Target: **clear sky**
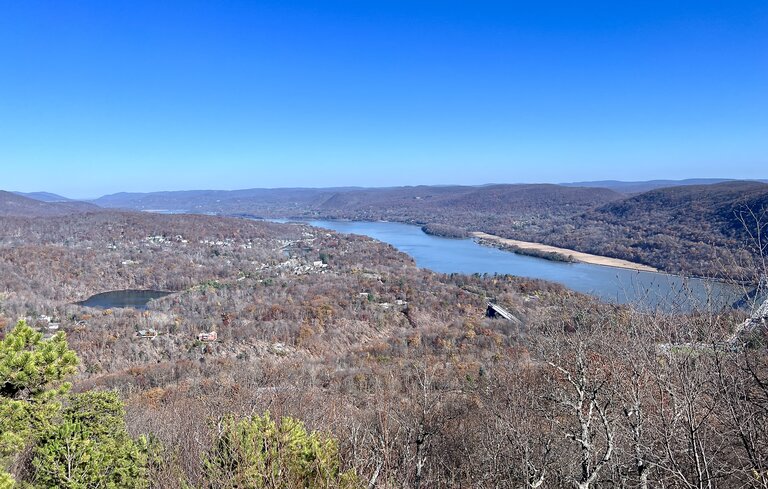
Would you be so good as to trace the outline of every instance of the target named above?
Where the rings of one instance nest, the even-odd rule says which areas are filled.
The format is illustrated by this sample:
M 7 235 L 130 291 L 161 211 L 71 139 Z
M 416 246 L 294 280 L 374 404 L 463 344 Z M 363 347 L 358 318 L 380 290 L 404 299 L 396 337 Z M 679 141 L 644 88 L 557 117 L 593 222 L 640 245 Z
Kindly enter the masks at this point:
M 525 182 L 706 177 L 768 178 L 768 3 L 764 0 L 482 1 L 358 0 L 272 1 L 68 1 L 0 0 L 0 189 L 46 190 L 80 198 L 114 192 L 215 188 Z

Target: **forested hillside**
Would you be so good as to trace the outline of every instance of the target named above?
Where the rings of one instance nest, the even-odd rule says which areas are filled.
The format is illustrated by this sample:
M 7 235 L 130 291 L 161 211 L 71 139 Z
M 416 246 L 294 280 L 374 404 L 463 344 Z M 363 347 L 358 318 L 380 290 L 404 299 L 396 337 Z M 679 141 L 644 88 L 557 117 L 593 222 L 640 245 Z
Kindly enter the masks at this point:
M 768 224 L 768 184 L 756 182 L 729 182 L 704 186 L 685 186 L 656 190 L 602 206 L 578 216 L 559 226 L 542 226 L 522 231 L 530 239 L 648 264 L 673 272 L 690 272 L 703 275 L 728 276 L 743 279 L 753 276 L 763 263 L 762 258 L 768 254 L 768 244 L 764 237 Z
M 89 203 L 73 201 L 65 202 L 48 202 L 27 197 L 13 193 L 4 191 L 0 191 L 0 216 L 35 217 L 61 216 L 80 213 L 100 211 L 99 207 Z
M 603 189 L 550 186 L 490 186 L 474 192 L 416 198 L 383 202 L 369 197 L 346 205 L 335 204 L 305 214 L 314 217 L 357 219 L 384 219 L 421 224 L 427 232 L 449 236 L 463 237 L 473 230 L 510 238 L 541 243 L 646 264 L 669 272 L 745 280 L 752 278 L 768 253 L 768 243 L 763 237 L 768 227 L 768 183 L 734 181 L 708 185 L 689 185 L 659 189 L 628 197 Z
M 674 315 L 605 304 L 549 283 L 506 276 L 441 275 L 422 270 L 390 246 L 361 237 L 345 236 L 301 225 L 283 225 L 219 217 L 110 212 L 39 219 L 0 218 L 0 338 L 1 411 L 19 417 L 2 417 L 1 469 L 18 481 L 37 487 L 172 487 L 565 487 L 681 487 L 685 486 L 764 487 L 768 476 L 768 400 L 762 387 L 768 380 L 764 329 L 758 328 L 739 340 L 737 348 L 717 348 L 746 317 L 739 311 L 699 311 L 690 315 Z M 48 423 L 28 430 L 29 391 L 16 372 L 22 364 L 15 352 L 44 350 L 52 340 L 63 355 L 69 347 L 78 357 L 77 367 L 68 359 L 59 371 L 42 368 L 37 385 L 51 404 L 35 417 Z M 148 309 L 91 309 L 73 303 L 93 293 L 128 288 L 168 290 L 173 294 L 151 302 Z M 512 320 L 486 317 L 486 301 L 493 300 L 512 314 Z M 60 446 L 72 446 L 73 470 L 48 470 L 65 462 Z M 41 337 L 14 327 L 21 316 Z M 199 333 L 217 331 L 217 341 L 199 340 Z M 93 457 L 113 462 L 89 465 Z M 296 453 L 311 453 L 311 463 Z
M 745 280 L 750 277 L 766 252 L 766 243 L 755 238 L 765 230 L 768 195 L 768 183 L 730 181 L 694 186 L 692 181 L 680 186 L 662 188 L 631 196 L 605 188 L 550 185 L 427 186 L 366 189 L 260 189 L 225 192 L 176 192 L 141 194 L 117 194 L 96 200 L 101 205 L 139 209 L 176 210 L 262 217 L 370 220 L 388 220 L 421 225 L 427 232 L 450 237 L 467 237 L 471 231 L 480 231 L 507 238 L 537 242 L 637 262 L 671 272 Z M 652 186 L 663 182 L 645 182 Z
M 695 179 L 673 180 L 626 181 L 609 180 L 568 183 L 561 184 L 567 186 L 590 187 L 597 187 L 610 189 L 625 194 L 637 194 L 663 188 L 691 185 L 710 185 L 734 180 L 730 179 L 706 178 L 693 178 Z

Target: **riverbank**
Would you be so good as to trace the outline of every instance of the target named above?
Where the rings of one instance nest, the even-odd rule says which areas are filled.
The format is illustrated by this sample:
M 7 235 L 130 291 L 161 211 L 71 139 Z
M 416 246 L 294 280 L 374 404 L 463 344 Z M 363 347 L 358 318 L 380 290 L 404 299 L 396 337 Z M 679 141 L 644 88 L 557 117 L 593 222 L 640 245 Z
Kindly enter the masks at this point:
M 471 232 L 472 236 L 481 240 L 485 240 L 503 245 L 522 249 L 523 250 L 531 250 L 540 253 L 552 253 L 560 255 L 564 257 L 570 257 L 574 260 L 579 262 L 625 269 L 650 272 L 658 272 L 659 270 L 653 267 L 624 260 L 585 253 L 573 250 L 551 246 L 543 244 L 522 241 L 505 238 L 481 232 Z

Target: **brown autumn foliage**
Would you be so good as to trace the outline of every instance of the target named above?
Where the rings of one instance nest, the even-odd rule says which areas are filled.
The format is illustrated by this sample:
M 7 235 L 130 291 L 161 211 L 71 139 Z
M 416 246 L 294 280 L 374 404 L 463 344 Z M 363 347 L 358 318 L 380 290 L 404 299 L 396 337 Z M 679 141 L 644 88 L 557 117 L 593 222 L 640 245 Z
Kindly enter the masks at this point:
M 745 317 L 742 311 L 722 311 L 676 314 L 605 304 L 550 283 L 507 276 L 440 275 L 421 269 L 392 247 L 361 237 L 339 235 L 301 225 L 284 225 L 202 216 L 168 216 L 111 212 L 52 219 L 0 219 L 0 321 L 12 325 L 20 315 L 35 320 L 44 331 L 49 323 L 38 316 L 53 316 L 82 360 L 75 389 L 117 389 L 127 402 L 127 423 L 133 434 L 151 434 L 165 447 L 152 470 L 154 487 L 202 486 L 204 459 L 218 421 L 230 414 L 270 413 L 299 417 L 311 428 L 333 433 L 339 441 L 343 463 L 373 487 L 768 487 L 768 353 L 759 329 L 744 348 L 717 347 Z M 133 288 L 169 290 L 174 294 L 151 302 L 147 310 L 86 308 L 73 303 L 97 292 Z M 485 318 L 486 299 L 493 296 L 520 321 Z M 216 343 L 197 342 L 197 332 L 218 331 Z M 155 339 L 136 337 L 137 329 L 157 329 Z M 673 341 L 679 346 L 663 349 L 658 346 Z
M 661 188 L 636 194 L 622 194 L 610 189 L 544 184 L 465 186 L 426 186 L 356 189 L 257 189 L 234 191 L 117 194 L 96 200 L 102 206 L 141 209 L 178 209 L 221 214 L 314 219 L 386 220 L 420 225 L 428 233 L 452 237 L 463 237 L 475 230 L 508 238 L 542 243 L 589 253 L 643 263 L 670 272 L 743 280 L 751 278 L 755 267 L 760 266 L 768 253 L 767 242 L 762 238 L 768 224 L 768 184 L 754 181 L 727 181 L 709 185 L 685 185 Z

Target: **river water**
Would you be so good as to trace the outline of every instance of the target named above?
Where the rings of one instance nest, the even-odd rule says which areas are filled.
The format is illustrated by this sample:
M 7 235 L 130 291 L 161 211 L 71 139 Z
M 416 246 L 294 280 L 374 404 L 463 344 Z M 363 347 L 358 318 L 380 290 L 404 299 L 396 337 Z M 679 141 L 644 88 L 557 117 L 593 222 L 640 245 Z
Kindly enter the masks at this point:
M 308 224 L 341 232 L 368 236 L 390 244 L 411 256 L 418 266 L 442 273 L 483 274 L 508 274 L 545 280 L 560 283 L 573 290 L 589 294 L 608 302 L 637 304 L 646 307 L 659 307 L 666 310 L 689 310 L 693 308 L 721 308 L 734 302 L 744 291 L 739 288 L 716 282 L 661 273 L 643 272 L 604 266 L 580 263 L 565 263 L 516 254 L 477 244 L 474 240 L 444 238 L 425 234 L 419 226 L 388 222 L 322 221 L 312 220 Z

